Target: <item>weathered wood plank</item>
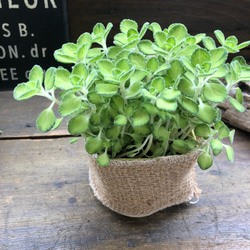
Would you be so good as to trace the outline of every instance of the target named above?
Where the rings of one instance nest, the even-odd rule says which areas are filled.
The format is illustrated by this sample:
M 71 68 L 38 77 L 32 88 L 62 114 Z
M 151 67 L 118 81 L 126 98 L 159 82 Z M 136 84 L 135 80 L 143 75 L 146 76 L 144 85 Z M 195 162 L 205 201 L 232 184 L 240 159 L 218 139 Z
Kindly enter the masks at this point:
M 114 213 L 99 203 L 93 196 L 88 183 L 88 161 L 83 151 L 83 141 L 70 145 L 69 138 L 40 140 L 0 140 L 0 208 L 0 249 L 124 249 L 128 248 L 143 249 L 243 249 L 249 249 L 250 243 L 250 200 L 249 193 L 250 163 L 249 159 L 250 143 L 250 134 L 237 130 L 235 144 L 235 163 L 227 163 L 225 153 L 220 157 L 215 158 L 215 165 L 207 171 L 203 171 L 197 168 L 197 182 L 203 191 L 199 203 L 192 205 L 183 204 L 166 209 L 149 217 L 137 219 L 128 218 Z
M 72 0 L 67 3 L 69 24 L 70 40 L 75 41 L 80 34 L 87 31 L 92 33 L 92 28 L 98 21 L 106 24 L 111 21 L 114 25 L 108 40 L 111 45 L 113 41 L 113 35 L 119 31 L 119 24 L 122 19 L 126 18 L 135 19 L 140 26 L 145 22 L 159 22 L 163 28 L 168 27 L 168 25 L 175 22 L 184 23 L 188 28 L 191 34 L 204 32 L 211 36 L 213 31 L 220 28 L 227 36 L 232 35 L 236 35 L 240 42 L 250 40 L 250 31 L 249 27 L 250 19 L 250 15 L 249 0 L 243 0 L 239 2 L 231 0 L 227 1 L 218 0 L 192 1 L 186 1 L 182 0 L 170 1 L 159 0 L 155 1 L 143 0 L 136 1 L 126 0 L 121 0 L 118 2 L 106 0 L 97 0 L 94 2 L 90 0 Z M 249 62 L 250 59 L 250 49 L 245 49 L 244 54 Z
M 33 98 L 23 101 L 16 101 L 13 97 L 12 91 L 4 91 L 0 93 L 0 130 L 3 131 L 1 138 L 18 137 L 23 137 L 46 136 L 51 136 L 68 135 L 67 126 L 67 119 L 65 119 L 57 130 L 50 132 L 45 134 L 39 131 L 36 127 L 36 119 L 41 112 L 50 105 L 50 101 L 45 98 L 41 97 L 37 97 Z

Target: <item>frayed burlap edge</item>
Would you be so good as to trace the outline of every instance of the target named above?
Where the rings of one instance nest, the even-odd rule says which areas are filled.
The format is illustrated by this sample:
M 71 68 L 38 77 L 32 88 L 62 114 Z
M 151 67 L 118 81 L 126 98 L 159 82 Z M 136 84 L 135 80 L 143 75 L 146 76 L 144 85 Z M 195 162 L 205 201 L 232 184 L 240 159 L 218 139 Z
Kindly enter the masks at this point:
M 90 162 L 89 175 L 90 185 L 96 198 L 102 202 L 105 206 L 118 213 L 131 217 L 141 217 L 148 216 L 165 208 L 185 202 L 190 201 L 194 195 L 197 199 L 202 191 L 197 188 L 195 180 L 195 165 L 200 152 L 196 151 L 185 155 L 175 156 L 161 157 L 150 159 L 112 159 L 109 165 L 104 167 L 99 166 L 96 160 L 96 155 L 90 155 Z

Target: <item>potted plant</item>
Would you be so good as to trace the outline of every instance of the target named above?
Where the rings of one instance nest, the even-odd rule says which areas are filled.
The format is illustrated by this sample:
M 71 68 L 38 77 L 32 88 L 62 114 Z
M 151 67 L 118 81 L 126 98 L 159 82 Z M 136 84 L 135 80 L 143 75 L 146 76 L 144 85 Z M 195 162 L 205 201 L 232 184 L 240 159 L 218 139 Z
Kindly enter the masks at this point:
M 241 90 L 235 85 L 241 81 L 250 80 L 250 67 L 242 56 L 237 56 L 231 62 L 227 62 L 229 53 L 237 53 L 241 49 L 249 45 L 250 41 L 238 44 L 236 36 L 225 37 L 219 29 L 214 32 L 218 42 L 217 46 L 214 39 L 204 34 L 190 35 L 183 24 L 175 23 L 164 29 L 157 23 L 145 23 L 139 31 L 136 21 L 125 19 L 120 24 L 120 32 L 114 36 L 114 46 L 107 46 L 106 39 L 113 25 L 109 22 L 106 27 L 100 23 L 95 24 L 92 33 L 84 32 L 75 43 L 67 43 L 54 52 L 55 59 L 62 63 L 73 64 L 72 69 L 51 67 L 44 72 L 40 66 L 36 65 L 30 70 L 29 81 L 16 86 L 13 97 L 17 100 L 23 100 L 36 96 L 43 96 L 51 100 L 51 105 L 39 115 L 36 122 L 38 129 L 44 132 L 56 129 L 65 117 L 69 117 L 68 128 L 69 133 L 74 136 L 70 143 L 74 143 L 83 136 L 87 153 L 91 155 L 90 176 L 90 183 L 98 199 L 113 210 L 129 216 L 146 216 L 166 207 L 189 200 L 194 195 L 199 195 L 195 180 L 194 165 L 197 161 L 201 169 L 207 169 L 213 165 L 212 155 L 216 156 L 225 148 L 228 160 L 233 161 L 234 156 L 232 147 L 223 143 L 221 139 L 229 137 L 232 144 L 234 134 L 221 119 L 221 113 L 217 105 L 228 99 L 233 107 L 240 112 L 244 112 Z M 58 105 L 59 119 L 54 115 L 53 105 Z M 147 31 L 152 33 L 152 39 L 142 39 Z M 232 98 L 228 94 L 234 88 L 236 92 L 236 98 Z

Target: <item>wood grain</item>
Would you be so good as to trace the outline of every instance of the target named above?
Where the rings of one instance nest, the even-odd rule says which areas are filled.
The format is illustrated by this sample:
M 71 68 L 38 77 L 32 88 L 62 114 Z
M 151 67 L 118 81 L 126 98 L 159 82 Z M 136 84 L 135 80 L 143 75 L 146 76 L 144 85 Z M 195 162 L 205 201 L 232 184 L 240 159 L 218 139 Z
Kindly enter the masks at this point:
M 94 198 L 89 186 L 88 175 L 88 160 L 84 154 L 82 141 L 72 145 L 68 144 L 69 138 L 54 139 L 10 140 L 0 140 L 0 157 L 1 161 L 0 172 L 0 249 L 125 249 L 129 248 L 142 249 L 236 249 L 250 249 L 250 205 L 249 188 L 250 166 L 249 155 L 250 147 L 249 134 L 241 131 L 237 131 L 235 145 L 235 163 L 228 163 L 224 152 L 220 158 L 216 157 L 214 166 L 205 172 L 197 168 L 197 182 L 203 191 L 199 203 L 192 205 L 184 204 L 172 207 L 145 218 L 135 219 L 125 217 L 111 211 Z
M 94 1 L 88 0 L 72 0 L 67 2 L 70 39 L 74 42 L 79 35 L 85 32 L 92 32 L 92 28 L 97 22 L 101 22 L 105 24 L 112 22 L 114 26 L 108 40 L 108 44 L 112 44 L 112 36 L 119 31 L 119 24 L 122 19 L 127 18 L 134 19 L 141 25 L 146 22 L 158 22 L 162 27 L 167 28 L 171 23 L 178 22 L 183 23 L 188 27 L 190 34 L 205 33 L 213 36 L 213 31 L 220 28 L 227 36 L 232 35 L 236 35 L 240 42 L 250 40 L 250 31 L 249 27 L 250 19 L 250 15 L 249 0 L 243 0 L 239 2 L 231 0 L 227 1 L 218 0 L 190 1 L 178 0 L 174 1 L 156 0 L 157 1 L 143 0 L 139 0 L 135 1 L 129 0 L 112 1 L 108 0 L 98 0 Z M 250 61 L 250 49 L 245 49 L 243 53 L 247 60 Z

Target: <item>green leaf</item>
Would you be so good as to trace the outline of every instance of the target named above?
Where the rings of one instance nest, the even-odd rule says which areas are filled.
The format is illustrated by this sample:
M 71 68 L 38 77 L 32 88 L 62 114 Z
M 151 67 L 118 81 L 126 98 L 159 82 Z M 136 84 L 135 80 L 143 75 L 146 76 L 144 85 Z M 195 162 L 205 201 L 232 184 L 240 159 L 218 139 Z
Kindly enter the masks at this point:
M 174 101 L 168 101 L 162 98 L 158 98 L 156 101 L 156 104 L 157 108 L 167 111 L 174 112 L 177 108 L 177 103 Z
M 58 62 L 65 63 L 76 63 L 78 62 L 76 57 L 75 56 L 73 57 L 74 56 L 65 55 L 62 51 L 62 49 L 59 49 L 54 52 L 54 57 Z
M 80 47 L 84 44 L 87 43 L 91 44 L 92 41 L 90 33 L 86 32 L 82 34 L 81 34 L 77 40 L 77 44 L 79 48 Z
M 155 100 L 156 97 L 148 91 L 146 89 L 142 89 L 142 93 L 144 97 L 145 98 L 153 100 Z
M 122 71 L 129 71 L 131 67 L 129 60 L 126 58 L 121 58 L 121 59 L 117 61 L 116 66 L 116 68 L 120 69 Z
M 70 144 L 73 144 L 77 142 L 80 138 L 79 137 L 77 138 L 73 138 L 70 140 Z
M 183 140 L 181 140 L 177 139 L 179 140 L 174 140 L 172 144 L 171 145 L 171 149 L 172 149 L 178 153 L 182 154 L 186 154 L 189 150 L 187 142 Z
M 230 131 L 228 127 L 224 124 L 225 125 L 220 126 L 218 130 L 219 136 L 220 138 L 224 138 L 229 137 Z
M 131 122 L 134 127 L 138 127 L 144 125 L 148 123 L 150 119 L 150 117 L 148 113 L 142 109 L 137 109 L 139 110 L 136 110 L 134 114 L 133 114 L 131 118 Z
M 98 94 L 102 95 L 106 95 L 111 96 L 117 94 L 118 92 L 119 87 L 117 85 L 111 84 L 97 84 L 95 89 Z
M 223 32 L 219 30 L 215 30 L 214 33 L 217 39 L 221 45 L 224 45 L 225 43 L 225 37 L 223 33 L 221 33 Z
M 213 151 L 217 152 L 217 153 L 223 149 L 223 144 L 217 139 L 213 139 L 210 141 L 210 145 Z
M 194 67 L 196 67 L 196 65 L 201 65 L 206 62 L 209 61 L 210 61 L 210 55 L 206 49 L 201 48 L 197 48 L 194 52 L 191 57 L 191 62 Z
M 156 71 L 159 65 L 158 61 L 156 57 L 151 57 L 147 62 L 147 69 L 153 72 Z
M 160 128 L 154 127 L 153 134 L 153 135 L 157 140 L 161 141 L 165 141 L 169 139 L 169 133 L 167 129 L 163 127 L 158 127 Z
M 56 73 L 56 69 L 55 67 L 51 67 L 46 71 L 45 75 L 45 79 L 44 81 L 45 89 L 47 90 L 51 90 L 53 88 L 55 80 Z
M 222 47 L 218 48 L 216 48 L 211 50 L 210 53 L 210 60 L 212 64 L 212 68 L 217 68 L 219 67 L 226 62 L 228 55 L 228 53 L 226 49 Z
M 241 43 L 234 48 L 238 50 L 239 50 L 246 47 L 250 45 L 250 41 L 246 41 L 246 42 Z
M 176 40 L 176 43 L 179 44 L 183 39 L 187 37 L 188 34 L 187 29 L 185 26 L 185 25 L 179 23 L 175 23 L 175 24 L 170 25 L 168 29 L 168 36 L 174 36 Z
M 197 103 L 192 99 L 187 97 L 183 97 L 181 100 L 182 107 L 186 110 L 192 114 L 197 114 L 199 110 Z
M 158 92 L 162 92 L 165 86 L 165 81 L 163 77 L 157 77 L 153 79 L 151 83 L 151 86 L 155 88 Z
M 235 130 L 231 130 L 229 134 L 229 138 L 231 143 L 233 143 L 234 140 Z
M 121 129 L 121 127 L 119 126 L 112 126 L 108 128 L 107 128 L 105 132 L 106 139 L 107 138 L 111 140 L 115 140 L 119 137 Z
M 196 136 L 201 137 L 205 138 L 203 139 L 207 139 L 209 138 L 211 134 L 209 126 L 206 124 L 198 124 L 200 125 L 196 126 L 194 131 Z
M 141 86 L 139 82 L 137 83 L 136 83 L 131 86 L 127 89 L 126 90 L 126 98 L 129 99 L 133 98 L 139 95 L 140 93 L 141 95 Z
M 234 151 L 232 147 L 228 145 L 224 145 L 226 150 L 226 154 L 229 161 L 232 162 L 234 161 Z
M 107 59 L 102 59 L 97 62 L 97 66 L 99 70 L 103 76 L 108 75 L 112 75 L 112 70 L 114 67 L 114 66 L 113 62 Z
M 98 135 L 97 137 L 89 139 L 88 141 L 87 139 L 85 146 L 86 150 L 89 154 L 93 154 L 97 153 L 102 149 L 103 145 L 103 143 L 100 137 Z
M 209 168 L 213 165 L 213 160 L 211 156 L 208 154 L 204 153 L 202 154 L 198 157 L 197 162 L 200 168 L 204 170 L 205 170 Z
M 83 63 L 79 63 L 75 65 L 72 70 L 72 74 L 74 74 L 80 77 L 84 77 L 84 79 L 87 79 L 88 75 L 88 70 L 85 64 Z
M 71 119 L 70 120 L 68 124 L 68 130 L 71 135 L 76 135 L 74 136 L 80 135 L 87 131 L 89 126 L 89 118 L 91 118 L 87 115 L 79 115 Z
M 136 30 L 138 30 L 138 26 L 136 22 L 133 20 L 128 19 L 124 19 L 120 24 L 120 29 L 122 33 L 127 34 L 128 30 L 132 28 Z
M 140 136 L 149 136 L 147 135 L 151 134 L 152 130 L 149 124 L 145 124 L 145 125 L 137 127 L 133 127 L 135 134 L 139 135 Z
M 86 57 L 89 51 L 91 44 L 89 43 L 85 43 L 78 49 L 77 54 L 77 56 L 80 61 L 84 60 Z
M 56 118 L 55 124 L 54 125 L 52 129 L 50 130 L 55 130 L 60 126 L 63 119 L 64 118 Z
M 114 122 L 115 125 L 119 126 L 123 126 L 127 124 L 127 119 L 125 115 L 119 114 L 119 115 L 115 117 Z
M 184 68 L 182 64 L 179 60 L 176 59 L 174 60 L 170 63 L 171 67 L 168 71 L 168 73 L 171 77 L 174 81 L 175 80 L 179 77 L 184 73 Z
M 56 72 L 55 83 L 55 85 L 58 89 L 59 88 L 63 90 L 68 90 L 74 87 L 71 83 L 70 80 L 70 72 L 67 70 L 63 68 L 58 68 Z
M 78 97 L 74 94 L 69 92 L 64 96 L 62 100 L 62 104 L 59 106 L 58 110 L 61 116 L 64 117 L 65 117 L 72 114 L 80 109 L 81 107 L 82 102 L 81 97 Z
M 44 82 L 43 81 L 43 77 L 44 73 L 42 68 L 38 65 L 34 65 L 29 74 L 29 81 L 33 81 L 37 82 L 39 80 L 40 83 Z
M 168 101 L 176 100 L 178 96 L 179 97 L 181 93 L 179 90 L 170 88 L 168 89 L 164 89 L 164 90 L 161 95 L 161 97 Z
M 13 94 L 14 98 L 19 101 L 28 99 L 32 97 L 38 93 L 39 91 L 36 87 L 36 82 L 29 82 L 27 83 L 21 83 L 17 85 L 14 89 Z
M 143 40 L 139 42 L 137 46 L 138 46 L 139 49 L 143 54 L 148 55 L 153 55 L 157 53 L 152 49 L 152 45 L 153 45 L 152 41 L 148 40 Z
M 241 104 L 243 103 L 243 97 L 241 89 L 237 87 L 236 90 L 236 96 L 235 96 L 237 101 Z
M 106 41 L 107 37 L 111 30 L 113 26 L 113 25 L 110 21 L 107 25 L 106 29 L 105 30 L 103 39 Z
M 66 43 L 64 44 L 63 44 L 62 48 L 62 52 L 66 55 L 70 56 L 71 57 L 75 57 L 75 54 L 78 49 L 78 46 L 76 44 L 72 43 Z
M 216 47 L 215 41 L 211 37 L 207 36 L 208 37 L 204 37 L 202 41 L 203 41 L 204 47 L 209 50 L 215 49 Z
M 96 91 L 92 91 L 88 93 L 87 96 L 88 99 L 90 103 L 94 104 L 98 104 L 102 102 L 102 97 L 95 92 Z
M 146 22 L 147 23 L 144 23 L 139 34 L 139 38 L 141 39 L 145 34 L 149 27 L 150 23 Z
M 183 93 L 181 94 L 188 96 L 193 97 L 195 93 L 195 89 L 196 89 L 194 85 L 190 80 L 185 78 L 181 78 L 178 85 L 178 89 Z
M 98 36 L 99 35 L 103 35 L 105 31 L 105 27 L 102 23 L 98 23 L 94 26 L 93 31 L 94 35 Z
M 146 112 L 150 114 L 150 115 L 154 115 L 158 113 L 160 111 L 151 103 L 143 103 L 142 106 L 142 108 L 144 108 Z
M 101 166 L 105 167 L 105 166 L 109 165 L 110 161 L 110 159 L 106 151 L 104 153 L 100 154 L 97 158 L 97 163 Z
M 239 102 L 235 99 L 230 96 L 228 96 L 230 102 L 233 107 L 239 112 L 244 112 L 245 110 L 244 106 Z
M 111 107 L 115 108 L 116 109 L 121 113 L 123 113 L 124 105 L 124 101 L 122 97 L 118 95 L 116 95 L 112 97 L 110 103 Z
M 146 64 L 144 56 L 142 54 L 135 52 L 131 52 L 128 56 L 128 58 L 131 64 L 132 65 L 136 66 L 136 69 L 146 69 Z
M 160 47 L 160 48 L 164 48 L 165 46 L 165 44 L 167 37 L 166 33 L 162 31 L 158 31 L 153 34 L 153 35 L 156 45 Z
M 208 124 L 210 124 L 214 122 L 217 116 L 217 113 L 215 109 L 208 104 L 204 103 L 201 102 L 198 107 L 199 107 L 199 110 L 197 115 L 199 119 Z
M 219 103 L 223 103 L 226 99 L 228 94 L 227 92 L 228 92 L 225 86 L 223 85 L 217 84 L 219 83 L 215 83 L 209 82 L 211 83 L 206 83 L 203 88 L 203 94 L 206 99 L 207 100 L 213 102 Z
M 36 125 L 38 129 L 42 132 L 46 132 L 50 131 L 53 127 L 56 121 L 56 119 L 53 110 L 50 108 L 46 108 L 48 109 L 43 110 L 39 116 L 38 117 L 36 121 Z
M 158 23 L 154 22 L 150 24 L 149 29 L 150 29 L 154 32 L 153 33 L 160 31 L 162 31 L 161 27 Z
M 187 57 L 183 56 L 184 57 L 181 57 L 182 62 L 184 67 L 189 71 L 193 73 L 195 75 L 196 75 L 196 71 L 194 67 L 193 67 L 191 62 Z

